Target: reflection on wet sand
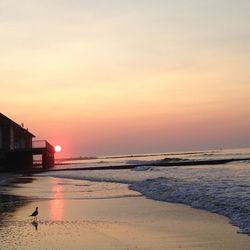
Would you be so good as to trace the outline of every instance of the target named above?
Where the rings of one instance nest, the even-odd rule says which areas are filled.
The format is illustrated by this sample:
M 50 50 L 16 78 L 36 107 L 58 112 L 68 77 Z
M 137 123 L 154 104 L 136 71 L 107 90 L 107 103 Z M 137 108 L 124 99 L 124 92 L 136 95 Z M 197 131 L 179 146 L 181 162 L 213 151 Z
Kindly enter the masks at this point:
M 56 221 L 61 221 L 63 220 L 64 202 L 63 191 L 63 187 L 58 180 L 59 179 L 52 179 L 51 184 L 52 182 L 52 186 L 51 188 L 53 195 L 53 197 L 51 201 L 50 202 L 50 216 L 51 220 Z
M 34 182 L 15 186 L 17 187 L 10 193 L 18 195 L 26 195 L 29 202 L 24 206 L 20 206 L 11 217 L 6 217 L 4 221 L 4 227 L 0 227 L 0 249 L 18 249 L 22 250 L 45 249 L 59 249 L 63 250 L 74 249 L 90 249 L 94 250 L 111 249 L 121 250 L 128 249 L 175 249 L 179 248 L 188 249 L 204 249 L 208 250 L 219 249 L 247 249 L 243 247 L 249 245 L 250 238 L 236 234 L 236 229 L 229 225 L 227 220 L 220 216 L 178 205 L 153 201 L 138 196 L 135 192 L 128 189 L 127 185 L 112 183 L 99 183 L 76 180 L 49 178 L 37 178 Z M 28 215 L 37 205 L 39 209 L 39 219 L 32 221 Z M 5 197 L 8 201 L 12 199 Z
M 34 220 L 34 221 L 31 222 L 31 225 L 36 229 L 34 230 L 38 230 L 38 222 Z

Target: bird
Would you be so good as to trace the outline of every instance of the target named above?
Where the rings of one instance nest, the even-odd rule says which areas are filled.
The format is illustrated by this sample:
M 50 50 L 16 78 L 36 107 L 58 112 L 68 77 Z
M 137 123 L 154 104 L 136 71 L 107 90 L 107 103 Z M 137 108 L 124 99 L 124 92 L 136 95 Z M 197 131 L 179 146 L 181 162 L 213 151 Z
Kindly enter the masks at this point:
M 38 207 L 36 207 L 35 211 L 29 216 L 31 216 L 35 217 L 35 219 L 38 214 Z

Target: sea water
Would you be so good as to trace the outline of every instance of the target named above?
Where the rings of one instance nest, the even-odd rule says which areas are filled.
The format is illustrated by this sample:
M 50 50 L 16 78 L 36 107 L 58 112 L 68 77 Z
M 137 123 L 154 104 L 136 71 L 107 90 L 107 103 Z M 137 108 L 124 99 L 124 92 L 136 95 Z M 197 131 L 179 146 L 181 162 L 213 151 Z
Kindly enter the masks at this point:
M 43 175 L 64 178 L 90 180 L 90 181 L 111 182 L 124 183 L 128 184 L 130 189 L 137 191 L 149 198 L 163 201 L 181 203 L 227 216 L 233 224 L 240 228 L 240 232 L 250 234 L 250 161 L 245 159 L 250 157 L 250 148 L 243 149 L 217 150 L 190 152 L 162 153 L 157 154 L 137 155 L 113 157 L 101 157 L 97 159 L 66 162 L 70 165 L 62 166 L 57 166 L 57 168 L 68 168 L 67 171 L 41 173 Z M 193 160 L 237 159 L 240 161 L 218 165 L 186 166 L 164 167 L 157 166 L 157 162 L 166 158 L 180 161 Z M 120 170 L 70 170 L 71 167 L 77 168 L 101 166 L 128 165 L 131 164 L 138 164 L 142 165 L 134 169 Z M 146 164 L 152 162 L 156 163 L 156 166 L 145 166 Z

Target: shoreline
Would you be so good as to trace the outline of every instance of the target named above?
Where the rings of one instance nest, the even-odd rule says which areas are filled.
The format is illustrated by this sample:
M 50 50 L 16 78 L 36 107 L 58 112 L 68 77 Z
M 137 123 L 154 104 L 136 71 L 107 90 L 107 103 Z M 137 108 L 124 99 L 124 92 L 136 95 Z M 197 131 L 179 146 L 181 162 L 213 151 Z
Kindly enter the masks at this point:
M 52 248 L 63 249 L 87 249 L 170 249 L 182 247 L 186 249 L 241 249 L 250 244 L 250 237 L 237 233 L 236 227 L 229 224 L 227 218 L 201 210 L 194 209 L 185 205 L 151 200 L 141 196 L 135 197 L 123 197 L 113 196 L 129 191 L 126 184 L 104 183 L 98 183 L 79 180 L 69 180 L 61 178 L 43 177 L 32 177 L 33 182 L 20 182 L 11 190 L 11 194 L 22 194 L 30 198 L 30 189 L 33 195 L 39 195 L 41 186 L 45 186 L 41 197 L 29 199 L 29 202 L 18 208 L 4 221 L 4 227 L 0 227 L 1 244 L 7 250 L 10 237 L 15 237 L 15 244 L 19 244 L 19 249 L 32 249 L 35 245 L 41 249 Z M 35 206 L 39 206 L 40 213 L 36 224 L 26 216 L 33 210 Z M 100 195 L 102 198 L 104 194 L 107 196 L 102 199 L 97 199 Z M 90 194 L 90 199 L 85 198 Z
M 88 171 L 89 170 L 119 170 L 134 169 L 138 167 L 164 167 L 189 166 L 193 166 L 216 165 L 223 165 L 228 163 L 245 161 L 248 162 L 250 161 L 250 158 L 238 158 L 222 159 L 200 160 L 178 160 L 169 158 L 151 163 L 130 164 L 112 165 L 97 166 L 87 167 L 80 167 L 64 168 L 60 168 L 42 169 L 41 167 L 26 171 L 18 172 L 20 171 L 16 171 L 13 173 L 26 174 L 30 174 L 46 172 L 50 172 L 71 171 L 84 170 Z M 56 162 L 55 167 L 62 166 L 71 166 L 80 165 L 83 163 L 81 162 L 77 162 L 75 163 L 57 163 Z M 41 166 L 39 165 L 34 165 L 37 166 Z

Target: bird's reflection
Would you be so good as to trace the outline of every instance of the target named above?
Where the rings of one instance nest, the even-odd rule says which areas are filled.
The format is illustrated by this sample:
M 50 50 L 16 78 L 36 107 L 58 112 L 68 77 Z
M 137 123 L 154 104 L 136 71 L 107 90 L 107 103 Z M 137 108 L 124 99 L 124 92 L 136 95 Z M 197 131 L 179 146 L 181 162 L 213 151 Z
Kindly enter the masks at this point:
M 38 222 L 35 220 L 31 222 L 32 226 L 34 226 L 35 230 L 38 230 Z

